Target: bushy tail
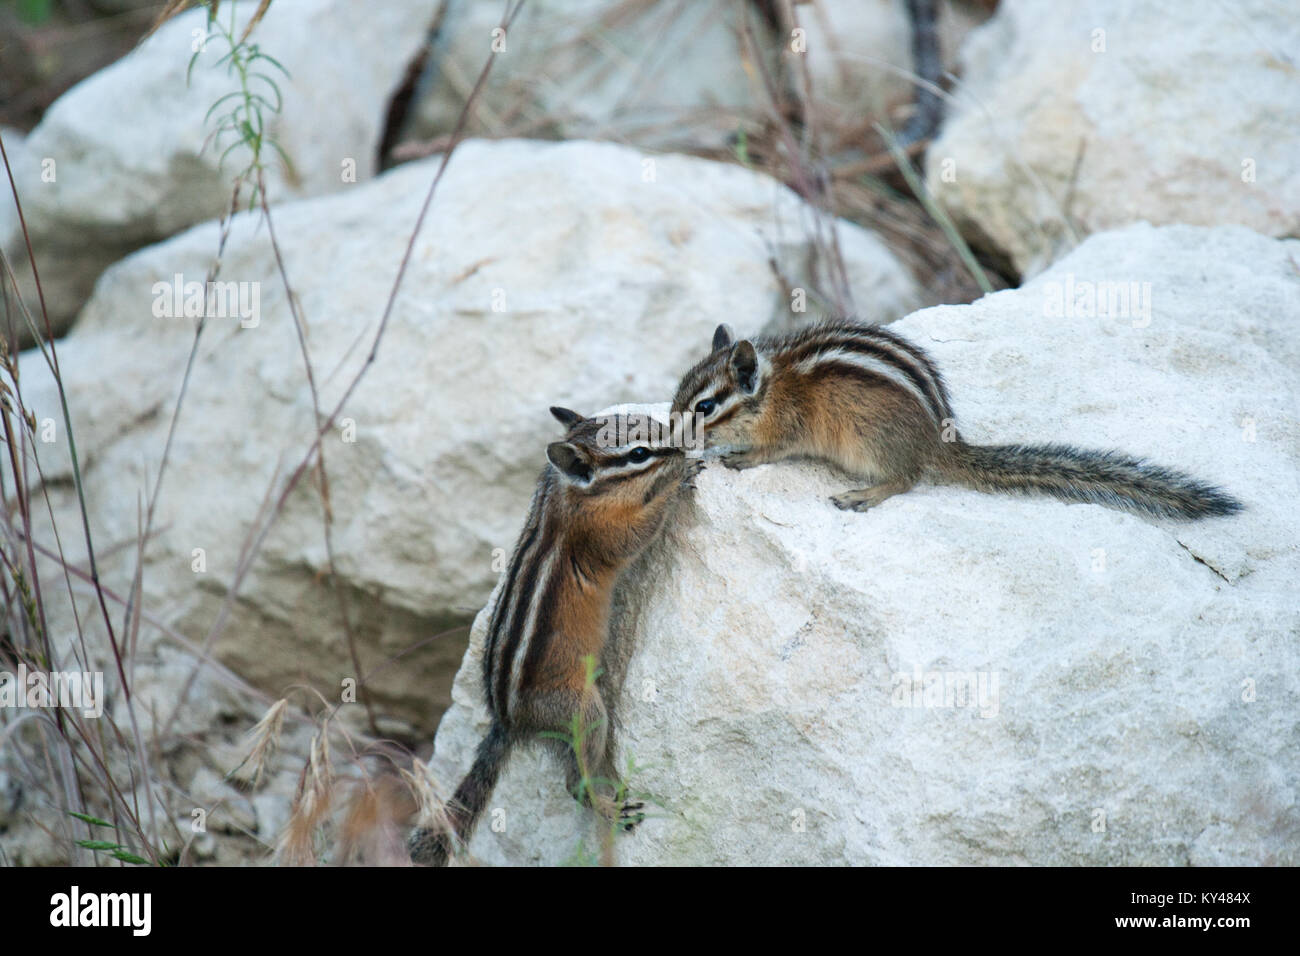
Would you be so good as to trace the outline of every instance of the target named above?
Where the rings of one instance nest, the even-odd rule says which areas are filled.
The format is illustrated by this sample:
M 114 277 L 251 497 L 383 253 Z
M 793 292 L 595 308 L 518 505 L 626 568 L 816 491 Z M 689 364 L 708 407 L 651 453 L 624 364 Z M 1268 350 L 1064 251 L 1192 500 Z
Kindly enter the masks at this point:
M 456 846 L 465 846 L 495 787 L 509 751 L 509 737 L 505 727 L 494 721 L 488 733 L 478 746 L 473 764 L 457 788 L 447 811 Z M 441 866 L 446 864 L 453 848 L 453 835 L 446 829 L 421 828 L 412 834 L 409 844 L 412 861 L 418 864 Z
M 1112 451 L 1088 451 L 1065 445 L 997 445 L 981 446 L 956 443 L 943 471 L 946 479 L 983 491 L 1004 491 L 1048 494 L 1067 500 L 1097 503 L 1162 517 L 1193 519 L 1232 514 L 1242 510 L 1242 504 L 1222 490 L 1196 480 L 1184 474 Z

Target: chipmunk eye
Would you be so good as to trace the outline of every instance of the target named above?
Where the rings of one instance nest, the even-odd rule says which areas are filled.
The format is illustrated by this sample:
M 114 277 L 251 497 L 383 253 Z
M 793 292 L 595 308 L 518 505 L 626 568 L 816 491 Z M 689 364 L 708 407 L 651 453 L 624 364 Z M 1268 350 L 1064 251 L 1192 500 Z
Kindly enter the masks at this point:
M 708 416 L 713 413 L 717 406 L 717 402 L 712 399 L 705 399 L 698 402 L 695 407 L 695 411 L 701 415 Z
M 634 463 L 640 463 L 646 461 L 650 456 L 650 451 L 647 447 L 639 446 L 628 452 L 628 459 Z

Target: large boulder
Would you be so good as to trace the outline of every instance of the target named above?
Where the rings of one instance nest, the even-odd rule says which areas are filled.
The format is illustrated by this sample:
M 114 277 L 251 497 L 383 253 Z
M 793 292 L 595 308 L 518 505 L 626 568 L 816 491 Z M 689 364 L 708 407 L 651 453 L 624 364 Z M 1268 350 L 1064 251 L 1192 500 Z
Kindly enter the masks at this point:
M 129 252 L 221 214 L 230 204 L 233 178 L 248 162 L 247 150 L 239 146 L 221 163 L 222 152 L 236 140 L 229 134 L 212 139 L 218 118 L 234 104 L 228 99 L 207 119 L 208 110 L 239 86 L 239 78 L 218 62 L 230 49 L 222 38 L 208 39 L 190 69 L 190 60 L 206 33 L 206 10 L 194 9 L 175 17 L 121 60 L 76 85 L 53 104 L 31 134 L 14 170 L 55 334 L 70 325 L 103 269 Z M 280 112 L 265 111 L 266 136 L 282 148 L 292 167 L 286 167 L 272 146 L 264 147 L 269 197 L 274 201 L 331 193 L 373 175 L 389 102 L 434 15 L 426 0 L 402 0 L 370 5 L 338 0 L 277 0 L 257 26 L 250 40 L 285 67 L 288 77 L 263 60 L 252 68 L 273 78 L 283 99 Z M 26 301 L 35 312 L 37 299 L 12 215 L 0 216 L 0 242 L 24 279 Z M 233 3 L 220 8 L 223 25 L 232 14 L 237 37 L 258 5 Z M 254 79 L 255 90 L 271 101 L 275 96 L 264 83 Z M 1 207 L 12 207 L 6 182 Z M 339 55 L 347 56 L 347 69 L 340 69 Z
M 524 516 L 546 444 L 559 428 L 546 411 L 555 402 L 588 411 L 619 398 L 669 394 L 715 322 L 770 313 L 783 296 L 767 260 L 777 235 L 794 259 L 806 207 L 784 187 L 739 167 L 673 156 L 653 157 L 610 144 L 473 141 L 455 153 L 419 239 L 377 357 L 324 442 L 338 569 L 372 693 L 388 713 L 417 724 L 430 722 L 446 697 L 464 641 L 427 639 L 470 618 L 487 597 Z M 248 317 L 210 318 L 189 382 L 146 555 L 144 607 L 197 644 L 209 633 L 262 508 L 271 508 L 317 429 L 304 363 L 265 227 L 255 215 L 235 219 L 218 280 L 235 282 Z M 210 222 L 129 257 L 103 274 L 77 328 L 58 347 L 104 581 L 127 595 L 141 513 L 154 483 L 194 332 L 194 320 L 174 311 L 176 283 L 202 282 L 217 249 L 220 227 Z M 437 160 L 408 165 L 342 194 L 278 206 L 273 223 L 302 313 L 322 411 L 331 411 L 363 364 Z M 329 581 L 318 478 L 313 471 L 289 496 L 232 608 L 216 653 L 240 675 L 274 694 L 301 680 L 336 698 L 342 679 L 355 676 Z M 839 228 L 849 276 L 868 317 L 887 322 L 916 303 L 916 284 L 875 236 L 849 223 Z M 50 487 L 72 507 L 69 462 L 57 397 L 42 357 L 30 351 L 21 359 L 25 403 L 54 441 L 37 446 Z M 76 561 L 81 535 L 64 532 L 63 543 Z
M 617 845 L 627 864 L 1300 864 L 1296 703 L 1300 688 L 1300 514 L 1300 326 L 1299 242 L 1271 240 L 1244 229 L 1140 226 L 1098 235 L 1026 288 L 914 314 L 892 326 L 932 352 L 947 375 L 966 436 L 975 441 L 1066 441 L 1139 453 L 1227 487 L 1247 505 L 1239 516 L 1188 525 L 1152 520 L 1097 506 L 924 486 L 864 514 L 841 513 L 826 501 L 849 482 L 821 465 L 780 463 L 738 473 L 711 466 L 700 476 L 693 504 L 624 584 L 609 667 L 622 767 L 634 757 L 633 789 L 652 794 L 652 817 Z M 591 819 L 566 795 L 555 757 L 534 746 L 517 753 L 504 774 L 470 850 L 496 864 L 555 863 L 570 858 L 581 839 L 592 850 Z M 487 724 L 477 676 L 487 608 L 479 617 L 436 742 L 435 770 L 453 787 Z M 1135 280 L 1143 301 L 1105 312 L 1087 309 L 1086 284 Z
M 1022 274 L 1037 273 L 1088 234 L 1139 221 L 1209 225 L 1237 223 L 1271 236 L 1295 236 L 1300 229 L 1300 97 L 1295 93 L 1300 67 L 1300 19 L 1285 5 L 1262 0 L 1180 7 L 1149 0 L 1071 0 L 1067 3 L 1003 0 L 994 18 L 971 34 L 962 51 L 964 78 L 949 119 L 927 155 L 927 185 L 973 243 L 1005 259 L 1009 269 Z

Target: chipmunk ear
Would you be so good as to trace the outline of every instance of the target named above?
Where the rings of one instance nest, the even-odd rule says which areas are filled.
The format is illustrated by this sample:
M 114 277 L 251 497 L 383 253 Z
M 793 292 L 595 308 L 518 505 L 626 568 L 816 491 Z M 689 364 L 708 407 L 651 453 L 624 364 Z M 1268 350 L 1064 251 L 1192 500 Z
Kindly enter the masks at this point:
M 568 478 L 585 483 L 591 481 L 592 473 L 590 465 L 574 445 L 567 442 L 553 442 L 547 446 L 547 459 Z
M 734 342 L 734 335 L 733 331 L 729 325 L 724 323 L 718 325 L 715 330 L 712 342 L 712 350 L 717 351 L 728 347 Z
M 729 361 L 737 380 L 738 385 L 741 391 L 748 394 L 752 394 L 758 389 L 759 379 L 758 359 L 753 344 L 747 340 L 743 340 L 733 346 Z
M 568 428 L 583 420 L 584 416 L 570 409 L 557 406 L 551 406 L 550 412 L 561 424 Z

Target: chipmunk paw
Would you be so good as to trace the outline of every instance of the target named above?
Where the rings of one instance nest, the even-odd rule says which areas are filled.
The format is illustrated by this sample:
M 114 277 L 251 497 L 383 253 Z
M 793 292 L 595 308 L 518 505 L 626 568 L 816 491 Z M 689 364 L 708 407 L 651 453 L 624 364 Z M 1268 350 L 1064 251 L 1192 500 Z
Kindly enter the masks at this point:
M 838 508 L 842 510 L 862 513 L 867 511 L 878 502 L 870 498 L 864 498 L 860 492 L 852 491 L 831 496 L 829 500 Z
M 643 811 L 645 804 L 640 801 L 629 799 L 622 804 L 617 822 L 620 829 L 626 832 L 631 832 L 647 817 Z
M 681 482 L 682 487 L 689 490 L 696 490 L 695 479 L 704 470 L 704 461 L 701 459 L 692 459 L 687 461 L 687 470 Z
M 725 467 L 734 470 L 743 470 L 754 467 L 762 462 L 755 457 L 751 449 L 723 453 L 720 458 Z

